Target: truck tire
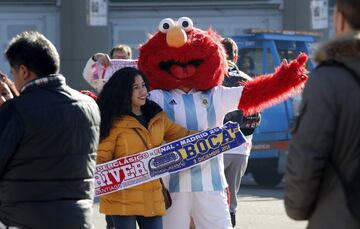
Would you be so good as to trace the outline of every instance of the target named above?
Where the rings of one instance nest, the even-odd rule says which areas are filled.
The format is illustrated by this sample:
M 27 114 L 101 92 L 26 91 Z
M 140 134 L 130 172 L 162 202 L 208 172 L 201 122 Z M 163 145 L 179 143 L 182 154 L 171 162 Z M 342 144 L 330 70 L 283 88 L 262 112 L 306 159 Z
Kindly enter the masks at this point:
M 262 166 L 256 166 L 252 171 L 252 173 L 253 177 L 257 184 L 267 187 L 274 187 L 278 185 L 282 181 L 284 174 L 279 173 L 277 167 L 277 161 L 270 161 L 266 163 L 262 163 L 261 162 Z

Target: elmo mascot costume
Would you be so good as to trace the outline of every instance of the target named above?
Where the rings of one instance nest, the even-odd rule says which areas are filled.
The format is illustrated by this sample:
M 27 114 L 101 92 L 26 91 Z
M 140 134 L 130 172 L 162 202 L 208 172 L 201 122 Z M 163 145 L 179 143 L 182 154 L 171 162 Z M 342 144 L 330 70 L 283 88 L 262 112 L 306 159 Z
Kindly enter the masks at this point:
M 230 88 L 221 86 L 227 67 L 225 52 L 221 43 L 221 37 L 211 30 L 205 31 L 194 27 L 191 18 L 183 17 L 175 21 L 169 18 L 163 19 L 159 25 L 159 31 L 140 47 L 138 66 L 149 78 L 151 88 L 150 99 L 158 103 L 172 120 L 190 129 L 199 130 L 204 130 L 222 125 L 225 114 L 236 109 L 241 109 L 245 115 L 253 114 L 284 100 L 300 91 L 307 79 L 305 65 L 308 57 L 304 54 L 300 54 L 298 58 L 288 64 L 284 63 L 278 68 L 274 74 L 259 77 L 252 81 L 247 81 L 243 86 Z M 226 195 L 224 191 L 227 185 L 224 173 L 223 156 L 221 155 L 188 170 L 173 174 L 163 180 L 171 193 L 173 204 L 163 219 L 164 229 L 188 229 L 192 217 L 197 229 L 215 229 L 232 228 L 231 224 Z
M 255 80 L 245 82 L 242 86 L 229 88 L 221 86 L 222 82 L 227 71 L 227 63 L 225 51 L 221 42 L 221 37 L 210 29 L 206 31 L 194 27 L 191 18 L 183 17 L 175 21 L 169 18 L 163 19 L 159 25 L 159 31 L 140 47 L 138 66 L 148 77 L 152 89 L 149 98 L 159 104 L 172 120 L 190 129 L 197 130 L 204 130 L 222 125 L 226 113 L 240 108 L 244 115 L 251 115 L 286 99 L 302 90 L 307 79 L 305 65 L 308 57 L 304 54 L 300 54 L 297 59 L 289 63 L 284 63 L 276 69 L 274 74 L 257 77 Z M 188 229 L 192 217 L 197 229 L 221 229 L 232 228 L 225 190 L 227 185 L 224 173 L 223 156 L 220 155 L 188 170 L 173 174 L 163 179 L 165 185 L 171 193 L 173 203 L 162 220 L 165 229 Z M 95 62 L 90 58 L 83 72 L 84 77 L 94 88 L 100 88 L 94 81 L 91 68 Z M 109 59 L 106 54 L 102 54 L 102 60 Z M 96 79 L 103 85 L 103 80 Z

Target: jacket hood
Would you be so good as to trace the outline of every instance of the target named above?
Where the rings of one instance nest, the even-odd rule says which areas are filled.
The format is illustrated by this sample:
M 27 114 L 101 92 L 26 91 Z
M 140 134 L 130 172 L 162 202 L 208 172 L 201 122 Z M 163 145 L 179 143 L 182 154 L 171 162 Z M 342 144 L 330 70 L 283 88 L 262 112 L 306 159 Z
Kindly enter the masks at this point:
M 336 38 L 319 46 L 314 53 L 314 58 L 315 62 L 319 63 L 323 63 L 327 61 L 335 61 L 340 62 L 344 64 L 351 69 L 356 73 L 359 78 L 360 76 L 360 32 L 356 32 L 356 33 L 346 36 L 340 38 Z

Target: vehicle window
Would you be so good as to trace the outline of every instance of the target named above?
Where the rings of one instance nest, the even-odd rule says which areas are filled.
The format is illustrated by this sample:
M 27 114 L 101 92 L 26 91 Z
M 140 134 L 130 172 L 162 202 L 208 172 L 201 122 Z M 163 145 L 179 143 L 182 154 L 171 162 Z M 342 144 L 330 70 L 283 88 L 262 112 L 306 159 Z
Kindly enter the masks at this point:
M 262 49 L 260 48 L 250 48 L 246 49 L 240 49 L 237 64 L 240 70 L 252 77 L 255 77 L 259 75 L 263 74 L 264 70 L 262 59 Z M 267 66 L 268 71 L 272 72 L 274 68 L 274 62 L 270 50 L 268 50 L 267 53 Z

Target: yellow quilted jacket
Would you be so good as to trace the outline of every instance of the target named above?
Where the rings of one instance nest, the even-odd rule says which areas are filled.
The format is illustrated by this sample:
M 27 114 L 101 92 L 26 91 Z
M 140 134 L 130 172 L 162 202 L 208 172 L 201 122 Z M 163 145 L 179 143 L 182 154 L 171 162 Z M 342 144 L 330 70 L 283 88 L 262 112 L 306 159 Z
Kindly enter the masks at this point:
M 164 141 L 169 142 L 186 136 L 197 131 L 190 131 L 171 121 L 164 112 L 160 112 L 150 120 L 147 129 L 138 122 L 134 117 L 126 116 L 116 121 L 108 137 L 101 141 L 98 148 L 97 163 L 104 163 L 118 158 L 135 154 L 147 150 L 141 139 L 134 130 L 134 128 L 138 130 L 150 149 L 161 145 Z M 155 180 L 140 185 L 116 192 L 105 195 L 100 197 L 100 212 L 109 215 L 129 215 L 152 216 L 161 216 L 165 214 L 165 206 L 162 194 L 160 180 Z

